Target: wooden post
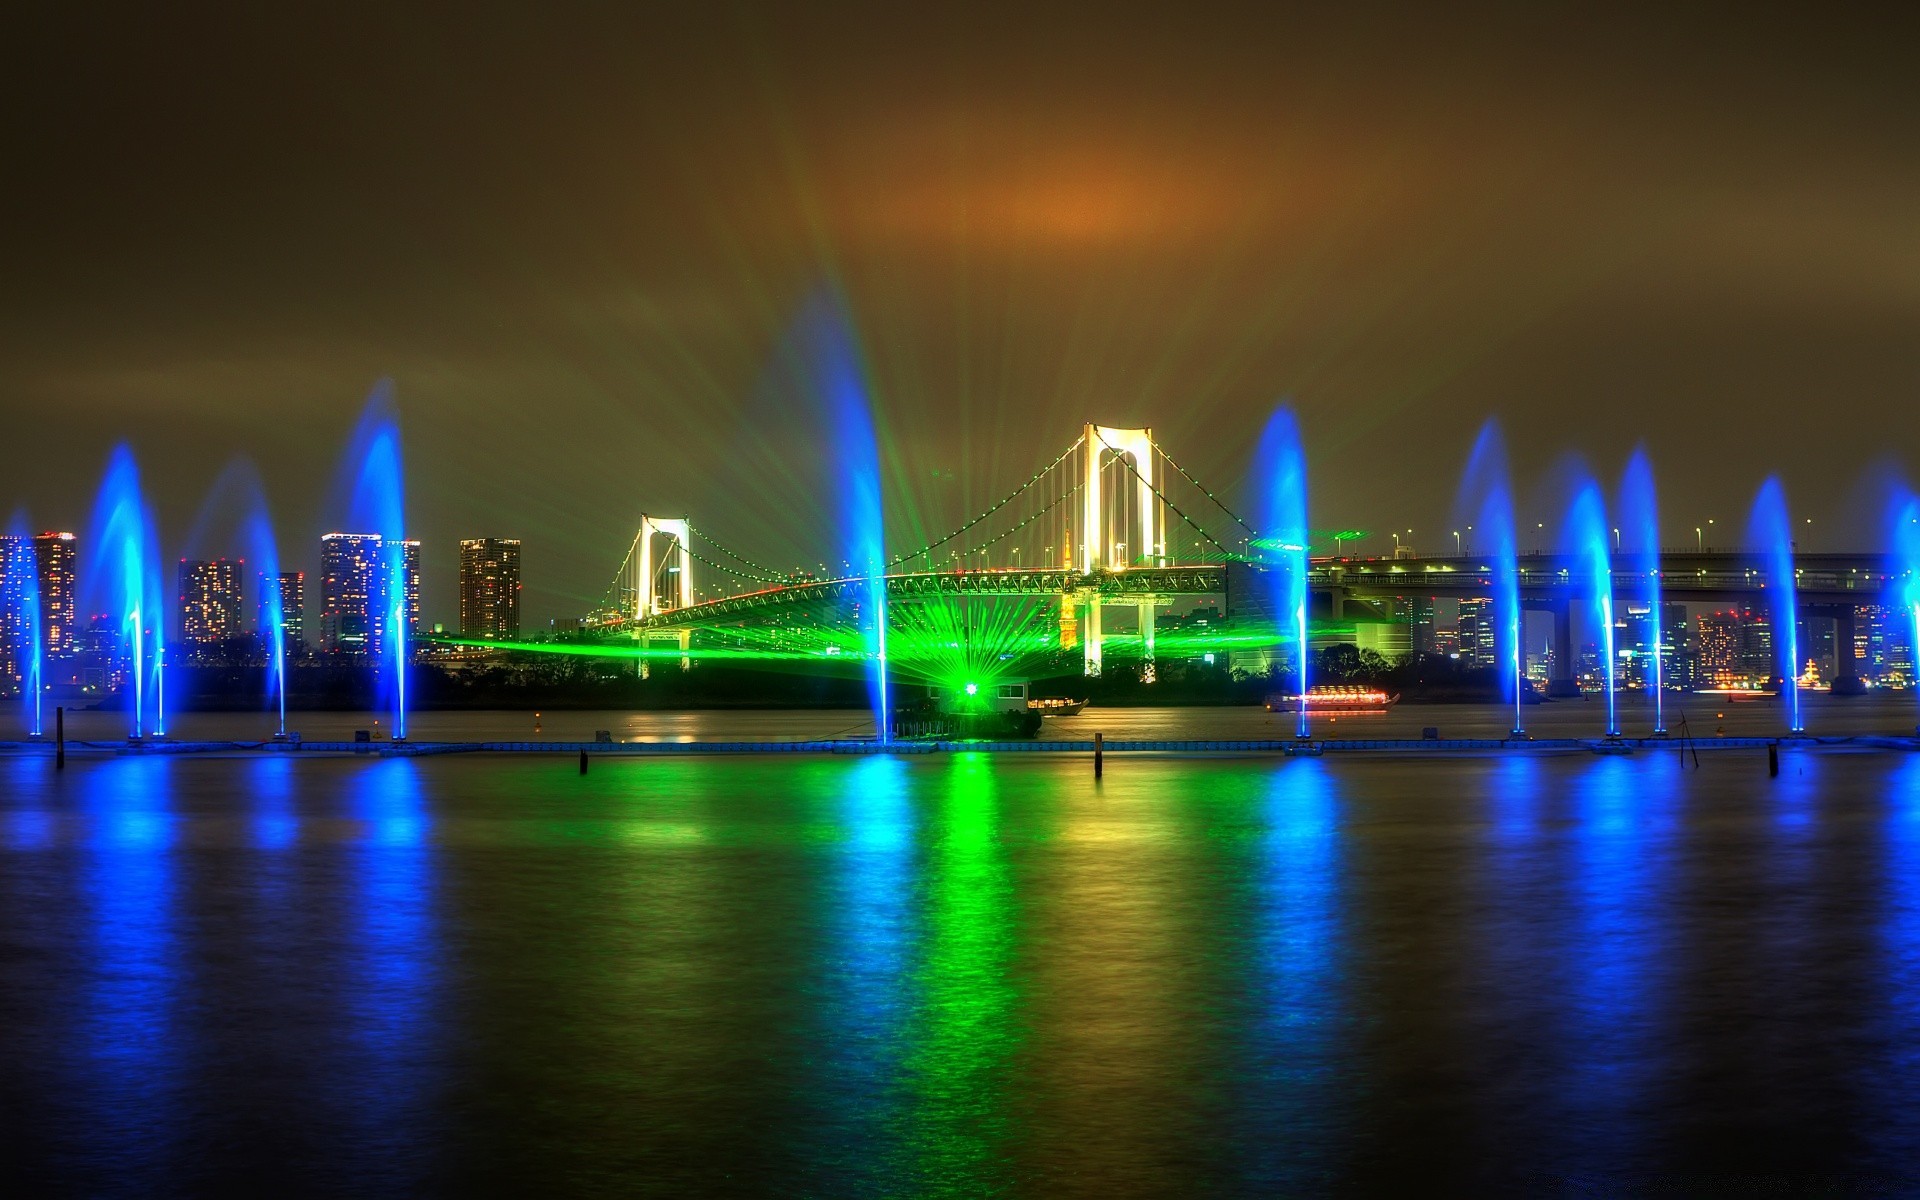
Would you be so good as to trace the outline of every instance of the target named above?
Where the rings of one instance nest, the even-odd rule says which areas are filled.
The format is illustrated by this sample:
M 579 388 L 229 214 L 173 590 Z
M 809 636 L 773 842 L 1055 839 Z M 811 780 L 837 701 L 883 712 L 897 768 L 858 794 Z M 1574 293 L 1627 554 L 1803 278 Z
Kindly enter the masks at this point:
M 1777 743 L 1770 742 L 1768 748 L 1768 757 L 1769 777 L 1777 777 L 1779 773 L 1779 760 Z
M 1093 742 L 1093 756 L 1094 776 L 1097 780 L 1101 778 L 1103 773 L 1103 746 L 1104 738 L 1102 732 L 1095 732 Z
M 56 769 L 64 769 L 65 762 L 64 711 L 64 706 L 56 706 Z
M 588 774 L 588 752 L 583 748 L 579 753 L 579 763 L 578 767 L 580 776 L 584 776 Z

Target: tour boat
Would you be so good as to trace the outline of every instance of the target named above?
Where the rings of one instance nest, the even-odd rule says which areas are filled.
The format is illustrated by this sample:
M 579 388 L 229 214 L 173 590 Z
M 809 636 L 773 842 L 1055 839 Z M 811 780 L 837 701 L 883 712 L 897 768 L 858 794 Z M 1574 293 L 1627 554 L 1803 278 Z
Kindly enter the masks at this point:
M 1034 698 L 1028 700 L 1028 708 L 1045 716 L 1075 716 L 1081 714 L 1087 703 L 1087 699 L 1053 698 Z
M 1384 712 L 1398 701 L 1399 695 L 1360 685 L 1320 685 L 1310 688 L 1305 697 L 1292 693 L 1272 693 L 1266 697 L 1266 709 L 1277 712 L 1297 712 L 1304 706 L 1307 711 L 1344 713 L 1363 712 Z

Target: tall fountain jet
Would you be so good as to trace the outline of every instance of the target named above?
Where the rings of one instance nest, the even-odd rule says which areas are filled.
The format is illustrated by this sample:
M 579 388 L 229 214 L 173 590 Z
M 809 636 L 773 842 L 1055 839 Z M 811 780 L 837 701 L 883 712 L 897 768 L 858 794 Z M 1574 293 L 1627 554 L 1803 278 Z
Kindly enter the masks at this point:
M 843 558 L 860 587 L 858 623 L 863 635 L 869 699 L 878 741 L 888 743 L 892 732 L 888 674 L 886 560 L 881 467 L 863 355 L 846 302 L 836 292 L 822 291 L 802 312 L 789 364 L 803 393 L 812 399 L 826 426 Z
M 1749 522 L 1749 539 L 1763 554 L 1765 585 L 1770 595 L 1769 612 L 1782 695 L 1786 700 L 1789 733 L 1804 732 L 1798 683 L 1799 667 L 1796 584 L 1792 527 L 1784 490 L 1777 477 L 1769 477 L 1756 494 Z
M 392 737 L 398 741 L 407 737 L 411 605 L 406 553 L 403 459 L 398 410 L 390 380 L 381 380 L 371 392 L 351 438 L 344 464 L 348 489 L 348 518 L 353 532 L 376 534 L 382 540 L 368 599 L 369 634 L 379 703 L 391 711 Z
M 1609 549 L 1609 527 L 1599 485 L 1588 477 L 1579 487 L 1569 508 L 1563 536 L 1563 551 L 1574 561 L 1575 586 L 1588 594 L 1590 614 L 1596 626 L 1607 711 L 1606 737 L 1619 737 L 1616 685 L 1616 654 L 1611 553 Z
M 1647 627 L 1650 644 L 1650 670 L 1646 682 L 1654 701 L 1654 733 L 1665 734 L 1663 702 L 1664 680 L 1664 639 L 1657 496 L 1651 464 L 1643 447 L 1636 447 L 1623 474 L 1619 501 L 1620 553 L 1635 579 L 1638 596 L 1648 610 Z
M 1282 405 L 1270 418 L 1257 450 L 1253 468 L 1260 487 L 1256 509 L 1263 531 L 1260 549 L 1268 564 L 1279 642 L 1292 642 L 1298 698 L 1296 736 L 1304 739 L 1310 735 L 1309 686 L 1308 596 L 1309 592 L 1308 501 L 1306 462 L 1296 419 L 1291 409 Z
M 142 493 L 138 469 L 131 450 L 124 443 L 112 450 L 92 515 L 81 578 L 86 611 L 103 614 L 116 625 L 126 669 L 130 737 L 164 736 L 166 730 L 164 615 L 158 542 L 154 520 Z
M 1893 596 L 1904 611 L 1909 621 L 1910 646 L 1920 647 L 1920 497 L 1902 486 L 1889 507 L 1888 545 L 1892 554 Z
M 44 665 L 44 628 L 39 580 L 31 529 L 24 512 L 16 511 L 9 522 L 7 538 L 0 547 L 0 581 L 14 610 L 14 635 L 17 641 L 24 722 L 31 738 L 43 737 Z
M 1489 418 L 1478 435 L 1464 475 L 1456 507 L 1486 544 L 1487 573 L 1495 609 L 1496 631 L 1496 659 L 1505 685 L 1511 688 L 1514 707 L 1513 736 L 1525 736 L 1521 708 L 1525 691 L 1517 548 L 1505 446 L 1497 421 Z
M 287 677 L 285 618 L 279 585 L 280 563 L 276 539 L 260 476 L 250 459 L 236 458 L 224 469 L 211 488 L 185 544 L 191 554 L 206 538 L 207 526 L 238 512 L 237 538 L 243 562 L 252 564 L 257 592 L 258 634 L 267 663 L 269 698 L 277 710 L 277 734 L 285 737 Z

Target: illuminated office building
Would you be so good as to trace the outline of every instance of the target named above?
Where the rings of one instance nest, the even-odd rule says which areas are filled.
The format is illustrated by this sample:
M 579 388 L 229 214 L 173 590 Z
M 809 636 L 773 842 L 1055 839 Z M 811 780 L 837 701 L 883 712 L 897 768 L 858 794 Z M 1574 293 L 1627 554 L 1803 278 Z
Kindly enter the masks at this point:
M 518 637 L 520 630 L 520 541 L 515 539 L 474 538 L 460 542 L 460 630 L 463 637 L 510 640 Z
M 77 585 L 75 536 L 69 532 L 45 532 L 34 538 L 34 553 L 37 567 L 44 634 L 43 649 L 48 657 L 63 657 L 77 653 L 76 597 Z
M 365 654 L 377 648 L 384 631 L 388 574 L 383 568 L 389 548 L 378 534 L 331 533 L 322 537 L 320 634 L 322 651 L 332 654 Z M 417 632 L 420 612 L 419 585 L 419 544 L 416 539 L 399 542 L 409 633 Z
M 213 561 L 181 560 L 178 571 L 179 637 L 189 653 L 218 645 L 242 634 L 241 563 L 222 559 Z

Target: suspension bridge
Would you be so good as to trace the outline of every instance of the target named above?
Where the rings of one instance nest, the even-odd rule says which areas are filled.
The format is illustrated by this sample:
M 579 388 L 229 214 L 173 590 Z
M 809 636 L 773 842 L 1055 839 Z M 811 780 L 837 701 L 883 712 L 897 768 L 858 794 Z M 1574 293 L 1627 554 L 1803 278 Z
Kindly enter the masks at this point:
M 1178 601 L 1215 599 L 1223 631 L 1239 627 L 1265 651 L 1276 627 L 1259 530 L 1168 454 L 1148 429 L 1087 424 L 1074 442 L 1006 495 L 936 538 L 887 558 L 882 583 L 894 617 L 978 599 L 1012 601 L 1026 606 L 1016 626 L 1028 645 L 1077 654 L 1086 675 L 1100 674 L 1108 639 L 1108 609 L 1131 610 L 1122 630 L 1152 678 L 1161 611 Z M 851 570 L 829 578 L 779 570 L 735 552 L 684 517 L 643 516 L 600 610 L 587 624 L 593 637 L 677 648 L 684 666 L 697 634 L 765 647 L 795 638 L 795 631 L 820 615 L 855 609 L 869 597 L 869 578 Z M 1308 583 L 1316 616 L 1332 620 L 1395 620 L 1395 600 L 1411 597 L 1473 599 L 1493 593 L 1492 567 L 1470 553 L 1424 558 L 1401 546 L 1392 557 L 1354 557 L 1342 552 L 1360 530 L 1318 532 Z M 1803 614 L 1833 621 L 1838 645 L 1852 647 L 1855 607 L 1880 603 L 1893 569 L 1884 554 L 1798 555 L 1795 579 Z M 1764 597 L 1769 580 L 1759 552 L 1700 550 L 1662 554 L 1658 580 L 1665 600 L 1701 604 L 1744 604 Z M 1517 555 L 1522 605 L 1553 615 L 1557 669 L 1570 671 L 1573 598 L 1591 584 L 1571 557 L 1538 552 Z M 1637 594 L 1641 576 L 1616 568 L 1610 578 L 1619 594 Z M 701 597 L 695 574 L 718 581 L 720 594 Z M 1852 653 L 1839 653 L 1842 675 L 1853 669 Z M 812 652 L 835 653 L 830 641 Z

